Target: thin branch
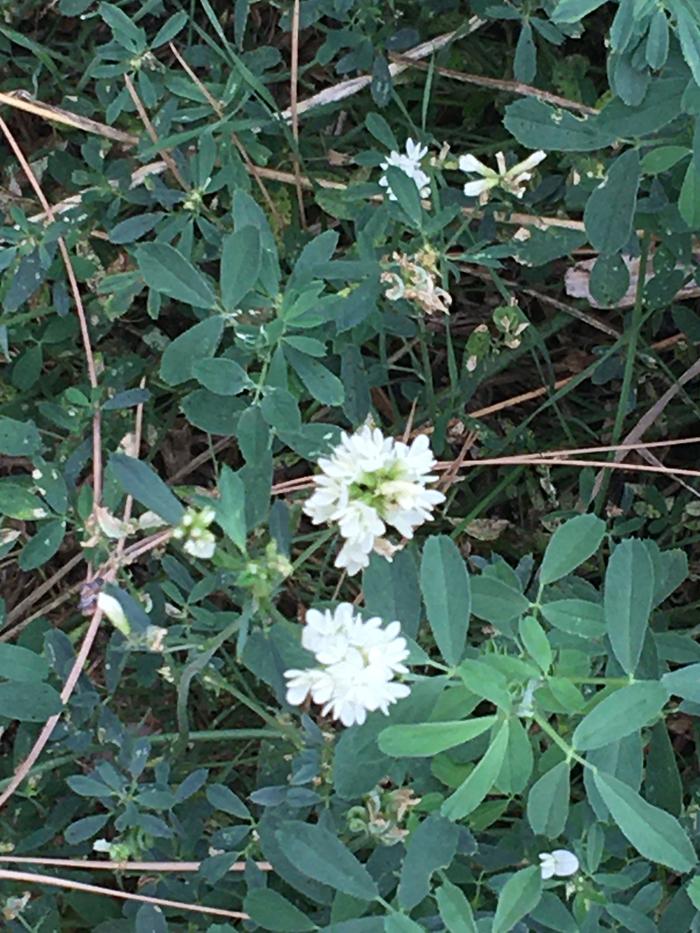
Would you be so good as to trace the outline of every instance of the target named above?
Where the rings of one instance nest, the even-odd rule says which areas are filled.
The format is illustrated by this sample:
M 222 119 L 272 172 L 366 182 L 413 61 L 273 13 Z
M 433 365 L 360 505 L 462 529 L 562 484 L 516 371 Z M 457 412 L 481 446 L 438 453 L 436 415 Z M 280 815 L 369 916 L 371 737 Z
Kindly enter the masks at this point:
M 49 858 L 29 856 L 8 856 L 0 856 L 0 863 L 62 867 L 73 869 L 100 870 L 115 872 L 172 873 L 187 873 L 199 871 L 202 863 L 197 861 L 169 862 L 147 861 L 115 861 L 88 859 Z M 241 872 L 245 870 L 247 862 L 237 861 L 227 871 L 234 872 Z M 269 862 L 260 861 L 255 863 L 256 867 L 262 871 L 269 872 L 274 869 Z
M 246 920 L 251 918 L 245 913 L 205 906 L 188 904 L 184 902 L 117 890 L 48 875 L 0 869 L 0 879 L 18 882 L 39 884 L 126 900 L 152 904 L 157 906 L 198 913 L 220 916 L 238 920 Z
M 299 49 L 300 9 L 300 0 L 293 0 L 291 38 L 290 96 L 290 104 L 292 131 L 295 148 L 293 163 L 295 182 L 300 219 L 302 227 L 306 228 L 306 219 L 302 187 L 300 181 L 300 168 L 298 155 L 299 149 L 298 79 Z
M 76 277 L 67 247 L 63 238 L 59 237 L 57 241 L 75 303 L 86 360 L 88 376 L 91 387 L 95 392 L 98 388 L 97 374 L 86 315 Z M 55 221 L 55 215 L 29 163 L 12 133 L 4 120 L 0 117 L 0 127 L 44 210 L 47 219 L 51 222 Z M 101 437 L 101 419 L 99 407 L 95 407 L 92 420 L 93 484 L 93 510 L 99 505 L 101 498 L 102 470 Z
M 64 109 L 35 100 L 25 90 L 19 90 L 9 94 L 0 92 L 0 103 L 40 117 L 47 121 L 58 123 L 93 134 L 101 136 L 126 145 L 133 146 L 138 143 L 138 138 L 132 135 L 78 114 L 73 113 Z
M 594 116 L 598 114 L 598 110 L 585 104 L 556 95 L 536 87 L 519 82 L 500 79 L 463 72 L 449 68 L 438 66 L 431 66 L 426 63 L 413 61 L 405 55 L 391 53 L 390 57 L 392 61 L 403 63 L 410 67 L 425 71 L 432 69 L 435 73 L 459 82 L 480 86 L 521 96 L 528 96 L 536 98 L 560 108 L 577 111 L 588 116 Z
M 175 178 L 182 189 L 186 191 L 190 189 L 182 176 L 170 152 L 166 149 L 161 147 L 159 138 L 147 112 L 137 93 L 133 83 L 129 75 L 124 73 L 124 79 L 127 90 L 149 137 L 163 159 L 171 173 Z

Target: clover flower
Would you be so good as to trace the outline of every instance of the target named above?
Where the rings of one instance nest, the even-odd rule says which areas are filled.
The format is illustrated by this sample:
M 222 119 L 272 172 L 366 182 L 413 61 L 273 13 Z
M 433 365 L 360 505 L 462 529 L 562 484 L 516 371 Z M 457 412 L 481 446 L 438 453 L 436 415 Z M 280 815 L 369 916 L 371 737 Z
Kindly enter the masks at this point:
M 562 849 L 556 849 L 549 853 L 543 853 L 539 854 L 541 875 L 543 880 L 547 880 L 553 877 L 559 877 L 563 878 L 572 876 L 579 870 L 580 864 L 576 855 L 568 850 Z
M 428 148 L 408 138 L 405 144 L 405 153 L 392 150 L 386 160 L 380 163 L 380 167 L 386 172 L 390 166 L 398 168 L 414 181 L 421 197 L 427 197 L 430 191 L 429 182 L 429 177 L 420 167 L 421 160 L 428 154 Z M 396 197 L 391 189 L 388 178 L 384 175 L 380 178 L 379 185 L 388 189 L 389 200 L 395 201 Z
M 532 170 L 547 156 L 544 151 L 538 150 L 508 170 L 503 152 L 496 153 L 497 170 L 492 169 L 471 154 L 460 156 L 459 161 L 459 169 L 463 172 L 477 174 L 481 176 L 479 180 L 468 182 L 464 185 L 464 194 L 468 197 L 479 197 L 483 201 L 487 200 L 490 189 L 499 187 L 521 199 L 526 189 L 526 184 L 532 177 Z
M 215 518 L 215 509 L 205 508 L 200 511 L 188 507 L 180 523 L 173 531 L 173 538 L 184 541 L 183 548 L 185 552 L 196 558 L 207 559 L 212 557 L 216 548 L 216 540 L 214 535 L 208 528 Z
M 435 464 L 427 436 L 419 435 L 410 445 L 385 437 L 379 429 L 366 425 L 351 435 L 342 433 L 340 443 L 328 458 L 318 459 L 321 474 L 315 477 L 315 491 L 305 504 L 304 511 L 314 523 L 336 523 L 345 542 L 335 561 L 335 566 L 345 568 L 351 576 L 369 564 L 369 556 L 373 550 L 390 559 L 394 548 L 384 537 L 389 525 L 406 539 L 411 539 L 416 528 L 431 517 L 433 508 L 444 500 L 444 494 L 425 487 L 437 477 L 430 473 Z
M 298 706 L 310 695 L 313 702 L 322 706 L 322 715 L 329 714 L 346 726 L 364 723 L 368 711 L 380 710 L 388 715 L 388 707 L 410 693 L 409 686 L 394 681 L 395 675 L 409 672 L 402 662 L 409 656 L 406 641 L 400 635 L 400 623 L 395 621 L 383 629 L 381 619 L 374 617 L 364 622 L 350 603 L 342 603 L 333 611 L 309 610 L 302 635 L 302 645 L 314 654 L 319 666 L 307 670 L 291 669 L 285 672 L 287 682 L 287 702 Z

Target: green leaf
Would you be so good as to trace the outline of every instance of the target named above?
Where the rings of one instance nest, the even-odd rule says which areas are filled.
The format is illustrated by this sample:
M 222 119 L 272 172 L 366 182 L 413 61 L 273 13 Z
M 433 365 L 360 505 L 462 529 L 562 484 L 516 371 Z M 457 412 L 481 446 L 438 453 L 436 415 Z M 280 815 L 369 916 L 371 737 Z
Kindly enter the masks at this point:
M 640 167 L 643 174 L 653 175 L 660 174 L 673 168 L 677 163 L 691 155 L 691 149 L 686 146 L 670 145 L 656 147 L 647 152 L 641 161 Z
M 689 881 L 686 889 L 688 896 L 696 910 L 700 912 L 700 877 L 696 876 Z
M 529 21 L 525 18 L 521 24 L 521 29 L 516 46 L 513 69 L 514 78 L 518 81 L 530 84 L 535 78 L 537 71 L 537 51 L 533 36 L 533 31 Z
M 530 604 L 523 594 L 500 579 L 490 575 L 482 574 L 471 578 L 472 612 L 476 617 L 490 622 L 501 630 L 505 624 L 521 615 L 529 609 Z
M 245 407 L 243 400 L 229 398 L 226 404 L 222 404 L 222 397 L 210 392 L 206 389 L 201 388 L 188 393 L 182 401 L 180 406 L 183 413 L 188 422 L 201 430 L 211 434 L 229 437 L 235 434 L 240 415 Z
M 423 215 L 419 191 L 415 181 L 398 167 L 390 165 L 387 169 L 385 174 L 388 182 L 388 189 L 393 195 L 412 226 L 419 229 L 422 223 Z
M 44 680 L 48 676 L 49 670 L 48 663 L 44 657 L 24 647 L 0 642 L 0 677 L 19 682 L 33 683 Z
M 47 512 L 41 499 L 30 492 L 25 488 L 12 482 L 0 481 L 0 514 L 12 518 L 23 521 L 31 521 L 47 517 Z
M 433 872 L 449 867 L 456 853 L 459 836 L 458 826 L 434 812 L 423 820 L 412 833 L 406 845 L 406 852 L 402 866 L 398 890 L 398 902 L 402 909 L 409 911 L 418 905 L 430 892 L 430 882 Z
M 111 471 L 123 490 L 141 504 L 161 517 L 170 524 L 178 524 L 184 513 L 184 508 L 168 487 L 152 468 L 142 461 L 117 452 L 110 457 L 109 466 Z
M 76 845 L 91 838 L 99 832 L 105 825 L 110 818 L 110 814 L 101 814 L 83 818 L 71 823 L 63 832 L 64 839 L 70 845 Z
M 558 4 L 551 15 L 552 21 L 556 23 L 576 23 L 589 13 L 597 9 L 608 1 L 606 0 L 561 0 Z
M 423 933 L 424 927 L 420 925 L 407 916 L 397 913 L 385 916 L 383 929 L 385 933 Z M 340 925 L 335 924 L 334 929 L 341 933 Z M 371 933 L 368 929 L 367 933 Z M 358 923 L 363 922 L 358 920 Z
M 245 488 L 241 477 L 231 469 L 228 465 L 224 465 L 221 470 L 219 481 L 219 499 L 216 509 L 217 515 L 216 520 L 225 533 L 242 552 L 246 552 L 246 544 L 247 530 L 245 508 Z
M 429 757 L 473 739 L 482 734 L 493 726 L 496 721 L 496 716 L 486 716 L 475 719 L 447 722 L 434 722 L 389 726 L 380 733 L 378 740 L 379 747 L 384 753 L 393 757 Z
M 584 221 L 591 245 L 602 254 L 609 255 L 621 250 L 627 243 L 632 233 L 635 209 L 640 177 L 640 163 L 639 154 L 636 149 L 631 149 L 621 155 L 611 163 L 604 179 L 589 196 L 584 213 Z
M 633 674 L 639 662 L 646 633 L 655 587 L 653 564 L 646 548 L 640 540 L 629 538 L 618 544 L 609 560 L 605 576 L 604 613 L 608 636 L 615 656 L 626 673 Z
M 178 386 L 193 377 L 193 364 L 199 360 L 210 357 L 215 353 L 223 333 L 224 321 L 222 317 L 216 316 L 200 322 L 179 335 L 168 345 L 163 353 L 160 366 L 160 377 L 170 386 Z
M 470 904 L 462 891 L 448 880 L 444 880 L 440 888 L 435 892 L 435 896 L 440 914 L 442 920 L 448 933 L 477 933 L 477 929 Z
M 504 794 L 516 795 L 522 793 L 530 778 L 534 764 L 534 756 L 531 743 L 526 728 L 518 717 L 512 717 L 510 721 L 508 741 L 501 767 L 495 783 L 498 791 Z
M 679 772 L 674 750 L 666 723 L 662 720 L 656 723 L 651 731 L 646 760 L 645 779 L 645 795 L 649 803 L 677 816 L 681 814 L 683 803 L 683 786 Z
M 460 664 L 458 672 L 465 686 L 470 692 L 488 700 L 505 711 L 509 711 L 512 706 L 512 699 L 508 691 L 506 678 L 501 673 L 485 662 L 471 659 L 467 659 Z
M 43 565 L 54 556 L 60 547 L 65 535 L 66 527 L 65 520 L 57 519 L 39 525 L 36 533 L 24 547 L 19 557 L 18 564 L 23 571 L 33 570 Z
M 25 722 L 44 722 L 50 717 L 62 711 L 63 705 L 57 690 L 45 683 L 5 682 L 0 684 L 0 717 Z
M 583 563 L 598 550 L 605 532 L 605 523 L 595 515 L 585 514 L 574 517 L 562 524 L 554 533 L 548 544 L 544 555 L 540 572 L 540 583 L 545 586 L 565 577 Z
M 595 785 L 618 828 L 634 847 L 643 857 L 682 873 L 690 871 L 696 866 L 697 858 L 694 849 L 687 835 L 677 820 L 670 814 L 648 803 L 624 782 L 597 770 L 593 776 Z
M 235 311 L 244 297 L 251 291 L 258 281 L 262 260 L 262 247 L 259 230 L 254 226 L 243 226 L 223 239 L 220 278 L 222 302 L 227 311 Z
M 347 848 L 339 841 L 335 835 L 319 825 L 313 825 L 297 821 L 286 821 L 275 834 L 281 847 L 293 857 L 295 867 L 306 876 L 365 902 L 374 899 L 378 894 L 376 883 L 367 870 Z
M 576 727 L 573 736 L 573 746 L 581 751 L 600 748 L 635 732 L 657 717 L 668 699 L 668 691 L 662 684 L 651 681 L 641 681 L 622 688 L 608 695 L 593 708 Z
M 545 631 L 534 616 L 525 616 L 520 620 L 519 632 L 522 643 L 529 656 L 534 660 L 543 672 L 547 673 L 551 665 L 552 659 L 552 650 Z
M 570 769 L 568 761 L 562 761 L 545 773 L 530 789 L 527 802 L 527 818 L 534 833 L 553 839 L 562 834 L 569 813 L 570 777 Z
M 198 308 L 213 309 L 216 304 L 216 297 L 208 282 L 186 257 L 169 244 L 155 242 L 144 244 L 136 249 L 135 257 L 146 284 L 157 292 Z
M 384 621 L 400 620 L 402 634 L 412 638 L 416 637 L 421 616 L 421 599 L 416 561 L 411 551 L 404 549 L 396 554 L 391 562 L 373 553 L 369 564 L 362 576 L 364 599 L 368 614 L 380 616 Z
M 158 211 L 156 212 L 143 214 L 129 218 L 115 225 L 109 232 L 109 239 L 111 243 L 120 245 L 134 242 L 155 228 L 160 221 L 166 214 L 162 212 Z
M 661 69 L 666 62 L 668 57 L 670 40 L 668 21 L 664 8 L 658 8 L 652 16 L 648 32 L 645 53 L 646 61 L 650 68 L 657 70 Z
M 679 696 L 686 700 L 700 704 L 700 663 L 696 663 L 680 668 L 672 672 L 665 673 L 661 678 L 662 683 L 669 693 Z
M 601 126 L 598 117 L 576 116 L 570 112 L 561 110 L 534 98 L 523 98 L 505 107 L 504 127 L 527 149 L 536 149 L 581 152 L 593 151 L 607 147 L 615 140 L 616 134 L 612 127 Z
M 345 395 L 342 382 L 325 365 L 289 346 L 285 346 L 284 353 L 288 361 L 313 399 L 325 405 L 332 406 L 342 405 Z
M 245 370 L 235 361 L 225 358 L 196 359 L 192 364 L 191 371 L 195 379 L 210 392 L 223 396 L 234 396 L 252 384 Z
M 542 891 L 542 881 L 539 866 L 531 866 L 516 873 L 507 881 L 500 893 L 492 928 L 492 933 L 509 933 L 520 920 L 536 907 L 540 900 Z
M 595 639 L 602 638 L 605 633 L 604 617 L 602 604 L 595 603 L 580 599 L 565 599 L 543 604 L 541 608 L 542 614 L 548 623 L 559 629 L 570 634 L 585 638 Z
M 372 136 L 376 139 L 388 150 L 393 150 L 398 151 L 399 145 L 391 128 L 385 119 L 380 115 L 375 112 L 369 112 L 365 119 L 365 126 Z
M 630 282 L 630 276 L 628 267 L 620 252 L 609 255 L 600 254 L 596 257 L 589 280 L 589 289 L 593 298 L 603 307 L 614 307 L 627 292 Z
M 439 649 L 447 664 L 456 665 L 463 655 L 469 621 L 471 599 L 469 578 L 463 558 L 457 547 L 448 536 L 430 536 L 424 544 L 420 573 L 420 582 L 429 623 Z
M 691 160 L 686 171 L 679 198 L 678 208 L 682 218 L 691 230 L 700 230 L 700 173 L 695 160 Z
M 211 806 L 220 811 L 244 820 L 251 820 L 251 815 L 245 803 L 232 791 L 224 785 L 220 784 L 212 784 L 207 787 L 206 792 L 206 797 Z
M 13 457 L 18 456 L 30 457 L 38 453 L 42 448 L 42 441 L 38 430 L 32 421 L 23 422 L 4 416 L 0 416 L 0 453 Z
M 269 888 L 256 888 L 249 891 L 244 899 L 243 908 L 250 916 L 253 921 L 266 930 L 282 933 L 304 933 L 318 929 L 315 925 L 305 914 L 279 893 Z
M 453 820 L 459 820 L 470 814 L 482 802 L 493 786 L 501 769 L 508 742 L 509 723 L 506 719 L 498 729 L 486 753 L 463 782 L 451 796 L 446 799 L 442 805 L 441 812 L 446 818 Z
M 677 33 L 684 59 L 690 68 L 696 83 L 700 85 L 700 27 L 696 19 L 683 3 L 674 3 L 673 8 L 676 18 Z

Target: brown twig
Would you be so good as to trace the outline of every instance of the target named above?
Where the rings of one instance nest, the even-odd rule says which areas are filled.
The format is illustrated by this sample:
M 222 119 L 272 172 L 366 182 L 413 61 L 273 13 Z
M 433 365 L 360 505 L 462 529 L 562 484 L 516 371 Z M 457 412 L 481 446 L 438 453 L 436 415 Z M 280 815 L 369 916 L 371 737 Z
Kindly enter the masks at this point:
M 232 131 L 232 140 L 243 160 L 247 171 L 254 179 L 267 205 L 274 217 L 276 222 L 280 228 L 284 225 L 283 219 L 279 213 L 271 196 L 265 185 L 259 168 L 251 159 L 245 147 L 236 133 Z M 199 78 L 172 42 L 170 42 L 169 47 L 172 53 L 185 72 L 204 96 L 214 112 L 221 121 L 225 117 L 225 112 L 219 101 L 214 97 L 206 86 Z
M 67 110 L 35 100 L 25 91 L 21 90 L 9 94 L 0 92 L 0 103 L 40 117 L 47 121 L 58 123 L 101 136 L 126 145 L 132 146 L 138 144 L 138 138 L 132 135 Z
M 588 116 L 595 116 L 600 112 L 593 107 L 551 93 L 536 87 L 519 82 L 500 79 L 463 72 L 449 68 L 438 66 L 412 60 L 404 55 L 391 53 L 390 57 L 392 61 L 403 63 L 410 67 L 425 71 L 432 69 L 435 73 L 459 82 L 480 86 L 517 95 L 534 97 L 548 103 L 561 108 L 580 112 Z
M 248 915 L 242 912 L 232 911 L 219 908 L 188 904 L 184 902 L 117 890 L 48 875 L 29 872 L 22 872 L 0 869 L 0 879 L 18 882 L 38 884 L 105 896 L 191 912 L 227 917 L 231 919 L 244 920 L 250 919 Z
M 187 873 L 199 871 L 202 863 L 197 861 L 169 862 L 147 861 L 112 861 L 92 859 L 47 858 L 43 857 L 2 855 L 0 859 L 0 863 L 49 866 L 83 870 L 102 870 L 116 872 L 170 873 L 177 872 Z M 232 872 L 241 872 L 245 870 L 247 863 L 243 861 L 237 861 L 228 870 Z M 260 861 L 255 863 L 257 869 L 267 872 L 274 870 L 269 862 Z
M 306 220 L 302 187 L 300 182 L 299 145 L 298 81 L 299 47 L 300 8 L 300 0 L 293 0 L 291 32 L 290 100 L 292 132 L 295 148 L 293 163 L 295 182 L 300 219 L 302 227 L 306 228 Z
M 67 247 L 63 238 L 59 237 L 57 241 L 75 303 L 87 366 L 88 377 L 91 388 L 96 392 L 98 388 L 97 374 L 86 315 L 76 277 Z M 55 215 L 29 163 L 12 133 L 4 120 L 0 117 L 0 127 L 44 210 L 47 219 L 53 223 Z M 101 441 L 101 420 L 99 407 L 95 407 L 92 420 L 93 476 L 93 510 L 100 504 L 101 498 L 102 468 Z
M 124 79 L 127 90 L 149 137 L 173 176 L 183 190 L 188 191 L 189 187 L 182 176 L 170 152 L 166 149 L 161 147 L 159 138 L 147 112 L 139 96 L 129 75 L 124 73 Z

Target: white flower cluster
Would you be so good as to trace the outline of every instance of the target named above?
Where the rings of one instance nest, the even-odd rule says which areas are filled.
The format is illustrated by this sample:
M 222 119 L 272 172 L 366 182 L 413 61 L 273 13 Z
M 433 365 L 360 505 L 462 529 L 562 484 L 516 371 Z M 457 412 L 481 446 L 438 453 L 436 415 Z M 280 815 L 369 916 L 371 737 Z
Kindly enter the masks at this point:
M 320 458 L 318 464 L 322 472 L 315 479 L 315 491 L 305 504 L 304 510 L 314 524 L 329 522 L 337 523 L 345 543 L 335 560 L 335 566 L 345 568 L 351 576 L 369 564 L 369 556 L 373 550 L 390 559 L 396 548 L 384 536 L 389 525 L 406 539 L 412 538 L 415 529 L 431 517 L 433 508 L 444 500 L 444 494 L 425 487 L 436 478 L 430 471 L 436 465 L 427 437 L 421 434 L 409 445 L 385 437 L 379 429 L 366 425 L 351 435 L 342 434 L 341 441 L 329 458 Z
M 508 169 L 506 165 L 505 156 L 503 152 L 496 153 L 497 170 L 490 168 L 474 156 L 469 154 L 459 157 L 459 167 L 462 172 L 477 174 L 482 177 L 478 180 L 469 182 L 464 185 L 464 196 L 487 198 L 489 190 L 498 186 L 521 199 L 526 189 L 525 185 L 532 177 L 532 170 L 546 158 L 546 153 L 540 150 L 533 153 L 527 158 Z
M 212 557 L 216 548 L 216 540 L 214 534 L 207 528 L 213 521 L 216 514 L 213 508 L 205 508 L 200 511 L 188 507 L 180 523 L 173 531 L 173 538 L 184 541 L 183 546 L 185 552 L 196 558 L 207 559 Z
M 323 706 L 322 715 L 329 713 L 345 726 L 364 723 L 368 711 L 380 710 L 387 715 L 389 706 L 410 693 L 409 686 L 394 681 L 395 675 L 409 672 L 403 663 L 409 652 L 404 638 L 400 637 L 400 622 L 394 621 L 383 629 L 379 617 L 363 621 L 350 603 L 340 603 L 333 612 L 309 609 L 302 635 L 302 645 L 315 655 L 319 666 L 304 670 L 293 669 L 285 672 L 287 680 L 287 703 L 300 705 L 310 693 L 313 702 Z
M 421 197 L 426 198 L 430 193 L 429 176 L 421 169 L 421 160 L 428 154 L 428 148 L 408 138 L 405 144 L 405 153 L 392 150 L 386 160 L 379 164 L 385 173 L 390 166 L 398 168 L 414 181 Z M 391 188 L 387 178 L 384 174 L 379 181 L 380 186 L 387 188 L 389 199 L 395 201 L 396 197 Z
M 526 184 L 532 177 L 532 170 L 546 158 L 546 152 L 539 150 L 508 169 L 504 152 L 496 152 L 497 169 L 493 169 L 471 154 L 462 155 L 458 161 L 459 168 L 462 172 L 481 176 L 478 180 L 470 181 L 464 185 L 464 194 L 468 197 L 479 197 L 482 203 L 488 199 L 489 190 L 499 187 L 521 199 L 526 189 Z M 428 197 L 430 192 L 430 177 L 422 170 L 421 163 L 428 152 L 428 148 L 408 137 L 405 144 L 405 152 L 391 151 L 386 160 L 379 164 L 384 173 L 378 182 L 380 186 L 387 188 L 389 200 L 395 201 L 396 197 L 385 173 L 390 166 L 398 168 L 413 180 L 422 199 Z M 435 165 L 445 161 L 440 155 Z

